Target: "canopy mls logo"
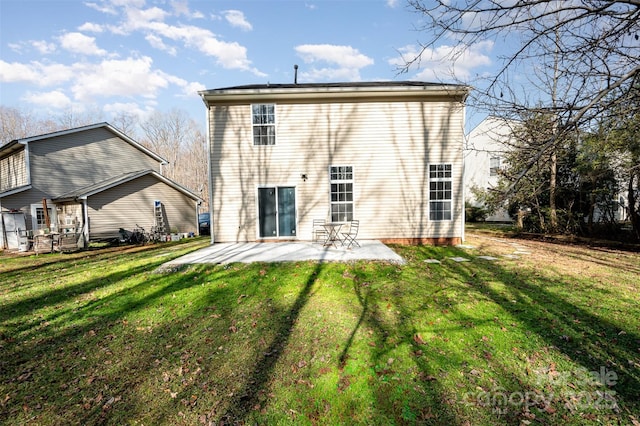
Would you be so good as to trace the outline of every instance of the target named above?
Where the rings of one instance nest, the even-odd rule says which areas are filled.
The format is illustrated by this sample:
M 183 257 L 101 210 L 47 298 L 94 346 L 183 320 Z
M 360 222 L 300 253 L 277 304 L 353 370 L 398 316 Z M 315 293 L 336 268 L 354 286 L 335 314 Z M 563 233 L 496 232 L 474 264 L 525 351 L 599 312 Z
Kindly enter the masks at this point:
M 619 379 L 617 373 L 603 366 L 597 371 L 589 371 L 585 368 L 580 368 L 572 371 L 558 372 L 554 366 L 535 372 L 536 376 L 530 389 L 510 391 L 500 386 L 495 386 L 490 390 L 480 390 L 476 392 L 466 392 L 460 402 L 467 405 L 475 405 L 485 407 L 491 407 L 492 411 L 498 414 L 505 414 L 511 411 L 523 411 L 528 412 L 532 407 L 550 413 L 555 413 L 554 403 L 571 411 L 588 409 L 595 410 L 612 410 L 617 412 L 619 409 L 616 398 L 616 392 L 610 389 L 617 384 Z

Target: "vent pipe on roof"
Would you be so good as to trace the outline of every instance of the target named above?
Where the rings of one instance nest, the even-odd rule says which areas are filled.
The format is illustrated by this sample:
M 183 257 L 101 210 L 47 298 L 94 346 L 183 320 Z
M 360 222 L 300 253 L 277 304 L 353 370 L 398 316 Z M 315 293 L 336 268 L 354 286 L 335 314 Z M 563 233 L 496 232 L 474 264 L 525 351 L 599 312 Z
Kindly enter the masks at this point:
M 297 84 L 297 77 L 298 65 L 296 64 L 294 64 L 294 84 Z

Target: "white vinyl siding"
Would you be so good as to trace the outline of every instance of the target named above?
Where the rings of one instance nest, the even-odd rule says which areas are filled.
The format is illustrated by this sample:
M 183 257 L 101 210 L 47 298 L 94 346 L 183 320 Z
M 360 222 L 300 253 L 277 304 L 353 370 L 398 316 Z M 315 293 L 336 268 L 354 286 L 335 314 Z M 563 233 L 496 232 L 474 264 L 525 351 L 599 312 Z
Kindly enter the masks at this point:
M 462 181 L 462 148 L 464 121 L 462 104 L 443 99 L 430 101 L 409 101 L 277 103 L 277 144 L 266 150 L 254 147 L 251 115 L 247 114 L 248 104 L 212 106 L 210 112 L 212 195 L 212 231 L 217 241 L 253 241 L 257 235 L 256 222 L 255 187 L 270 185 L 296 185 L 298 207 L 298 235 L 300 239 L 311 238 L 312 220 L 319 218 L 330 220 L 330 189 L 327 185 L 327 171 L 330 165 L 350 165 L 357 173 L 357 183 L 353 189 L 353 196 L 357 203 L 357 210 L 353 218 L 361 221 L 359 238 L 393 239 L 398 238 L 439 238 L 460 237 L 462 226 L 462 191 L 458 190 Z M 452 220 L 447 223 L 428 221 L 428 163 L 452 164 L 453 206 Z

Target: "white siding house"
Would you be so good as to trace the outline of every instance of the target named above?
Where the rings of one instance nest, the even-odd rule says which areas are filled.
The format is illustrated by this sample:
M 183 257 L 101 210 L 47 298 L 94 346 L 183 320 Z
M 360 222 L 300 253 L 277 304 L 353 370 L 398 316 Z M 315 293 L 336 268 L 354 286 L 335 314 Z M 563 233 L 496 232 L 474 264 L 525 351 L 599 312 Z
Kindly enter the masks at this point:
M 465 175 L 464 181 L 466 201 L 472 205 L 478 207 L 482 206 L 474 195 L 474 189 L 486 190 L 497 187 L 499 172 L 505 165 L 505 153 L 510 150 L 509 143 L 514 123 L 496 117 L 488 116 L 467 134 L 464 153 Z M 507 222 L 512 220 L 506 210 L 502 209 L 487 217 L 487 221 Z
M 383 82 L 375 83 L 299 84 L 255 85 L 208 90 L 200 92 L 208 111 L 212 242 L 280 240 L 312 240 L 312 223 L 314 219 L 346 223 L 354 219 L 360 220 L 359 238 L 404 243 L 459 243 L 464 238 L 463 176 L 464 102 L 469 90 L 466 86 L 411 82 Z

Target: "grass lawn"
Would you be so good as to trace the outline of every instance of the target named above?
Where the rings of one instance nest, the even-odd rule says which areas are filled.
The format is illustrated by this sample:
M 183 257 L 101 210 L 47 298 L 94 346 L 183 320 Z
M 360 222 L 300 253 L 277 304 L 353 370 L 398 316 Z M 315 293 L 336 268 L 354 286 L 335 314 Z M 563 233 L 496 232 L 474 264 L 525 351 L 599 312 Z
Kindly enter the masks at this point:
M 0 424 L 206 425 L 211 424 L 446 424 L 451 425 L 536 424 L 640 424 L 640 253 L 468 235 L 469 248 L 393 246 L 408 262 L 403 266 L 368 261 L 348 264 L 315 262 L 191 266 L 171 273 L 154 273 L 160 264 L 207 244 L 202 238 L 161 245 L 22 257 L 0 256 Z M 492 255 L 498 260 L 478 259 L 477 255 Z M 454 262 L 451 257 L 474 259 L 469 262 Z M 439 259 L 441 263 L 426 263 L 425 259 Z M 519 259 L 504 256 L 519 252 Z

